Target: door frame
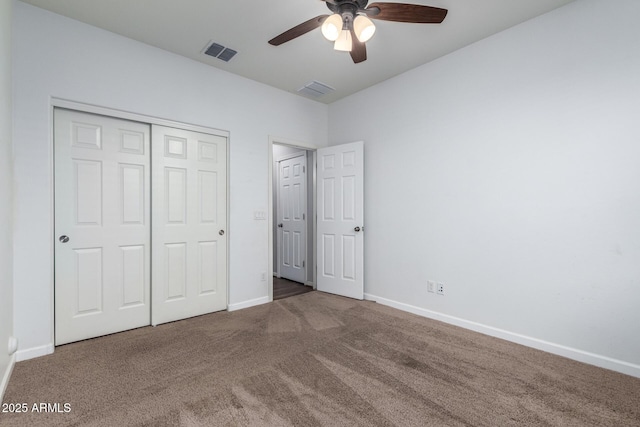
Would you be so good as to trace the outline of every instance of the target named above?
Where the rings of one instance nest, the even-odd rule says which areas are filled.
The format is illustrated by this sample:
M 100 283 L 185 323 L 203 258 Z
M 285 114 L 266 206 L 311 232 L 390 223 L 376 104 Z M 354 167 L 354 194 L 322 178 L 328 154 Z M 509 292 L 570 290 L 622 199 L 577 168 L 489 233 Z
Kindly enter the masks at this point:
M 51 343 L 55 343 L 55 302 L 54 298 L 55 290 L 55 181 L 55 160 L 54 155 L 55 151 L 54 140 L 54 108 L 62 108 L 86 113 L 102 115 L 115 118 L 182 129 L 190 131 L 223 136 L 227 138 L 226 161 L 226 220 L 225 229 L 229 231 L 226 241 L 227 261 L 227 275 L 226 279 L 227 297 L 226 305 L 228 311 L 230 291 L 230 242 L 232 234 L 229 226 L 230 222 L 230 160 L 231 132 L 210 127 L 159 118 L 152 116 L 90 104 L 59 98 L 51 97 L 49 108 L 49 146 L 51 150 L 49 174 L 50 190 L 51 195 L 49 208 L 51 221 L 50 225 L 52 232 L 49 249 L 52 261 L 49 273 L 49 280 L 51 317 L 50 319 L 51 329 L 50 333 Z M 55 345 L 52 344 L 51 352 L 55 352 Z
M 309 160 L 308 159 L 307 150 L 301 150 L 296 152 L 284 155 L 274 159 L 274 163 L 278 164 L 278 172 L 275 177 L 276 183 L 276 193 L 275 197 L 278 201 L 280 198 L 280 180 L 279 163 L 282 161 L 298 157 L 304 157 L 305 161 L 305 168 Z M 275 237 L 276 242 L 277 254 L 273 256 L 277 261 L 277 270 L 274 272 L 279 279 L 281 277 L 280 264 L 280 252 L 282 241 L 279 231 Z M 304 250 L 305 256 L 305 260 L 308 260 L 308 246 L 307 239 L 310 237 L 305 235 L 305 245 Z M 308 184 L 308 179 L 305 175 L 305 198 L 308 198 L 308 191 L 310 190 Z M 279 206 L 276 206 L 276 218 L 273 219 L 276 223 L 279 219 Z M 305 283 L 308 282 L 308 271 L 306 266 L 304 267 L 305 273 Z M 308 206 L 305 210 L 305 215 L 308 210 Z M 307 221 L 312 220 L 309 217 Z M 305 207 L 307 204 L 305 199 L 305 201 Z M 307 234 L 307 230 L 305 230 L 305 234 Z
M 315 245 L 317 232 L 316 216 L 317 218 L 317 207 L 315 201 L 317 199 L 316 182 L 316 165 L 317 163 L 316 152 L 319 147 L 313 144 L 270 135 L 268 139 L 268 207 L 267 213 L 268 221 L 268 268 L 267 272 L 268 290 L 268 301 L 272 303 L 273 299 L 274 250 L 273 252 L 274 238 L 273 228 L 277 219 L 273 214 L 273 200 L 274 196 L 273 191 L 274 179 L 273 166 L 274 162 L 273 153 L 273 144 L 283 145 L 308 151 L 312 151 L 313 163 L 312 173 L 312 188 L 307 188 L 308 191 L 312 191 L 314 201 L 312 219 L 313 229 L 312 236 L 306 236 L 313 239 Z M 307 263 L 306 267 L 311 269 L 313 281 L 313 288 L 316 289 L 316 259 L 317 255 L 314 250 L 314 255 L 310 260 L 307 256 Z M 307 279 L 309 276 L 307 269 Z

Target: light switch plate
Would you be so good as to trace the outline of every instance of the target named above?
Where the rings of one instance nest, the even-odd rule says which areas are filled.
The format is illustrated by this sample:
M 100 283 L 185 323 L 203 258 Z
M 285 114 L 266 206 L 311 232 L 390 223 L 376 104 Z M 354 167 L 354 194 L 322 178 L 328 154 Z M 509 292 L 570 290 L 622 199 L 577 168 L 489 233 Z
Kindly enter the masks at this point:
M 431 293 L 435 293 L 435 282 L 431 280 L 428 280 L 427 283 L 427 291 Z

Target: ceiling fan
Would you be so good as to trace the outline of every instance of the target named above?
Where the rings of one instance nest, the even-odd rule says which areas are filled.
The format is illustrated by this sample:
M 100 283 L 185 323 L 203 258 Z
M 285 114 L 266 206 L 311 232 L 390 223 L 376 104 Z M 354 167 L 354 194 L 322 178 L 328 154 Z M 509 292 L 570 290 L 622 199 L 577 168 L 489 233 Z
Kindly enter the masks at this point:
M 334 49 L 349 52 L 355 64 L 367 60 L 365 42 L 372 37 L 375 31 L 375 27 L 371 19 L 410 23 L 441 23 L 447 15 L 447 10 L 435 7 L 412 4 L 383 2 L 372 3 L 367 8 L 368 0 L 322 0 L 334 14 L 328 15 L 320 15 L 302 23 L 286 31 L 270 40 L 269 44 L 278 46 L 322 26 L 322 34 L 329 40 L 334 42 Z

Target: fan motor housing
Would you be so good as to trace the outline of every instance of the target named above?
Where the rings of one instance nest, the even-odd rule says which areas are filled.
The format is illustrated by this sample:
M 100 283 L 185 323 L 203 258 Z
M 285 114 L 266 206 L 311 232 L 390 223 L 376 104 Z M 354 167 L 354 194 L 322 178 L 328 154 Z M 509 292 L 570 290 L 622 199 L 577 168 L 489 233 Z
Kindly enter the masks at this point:
M 351 13 L 355 15 L 359 9 L 364 9 L 368 3 L 368 0 L 334 0 L 336 4 L 332 3 L 326 2 L 327 7 L 334 13 L 342 14 L 345 12 Z

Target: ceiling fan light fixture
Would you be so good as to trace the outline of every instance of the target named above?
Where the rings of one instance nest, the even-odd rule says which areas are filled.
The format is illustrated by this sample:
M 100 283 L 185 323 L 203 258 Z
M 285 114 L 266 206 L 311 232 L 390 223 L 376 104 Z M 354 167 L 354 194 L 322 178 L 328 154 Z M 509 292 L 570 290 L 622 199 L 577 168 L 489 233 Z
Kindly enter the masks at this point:
M 355 34 L 359 41 L 363 43 L 366 42 L 372 38 L 374 34 L 376 29 L 374 23 L 367 17 L 363 15 L 358 15 L 355 19 L 353 25 Z
M 342 16 L 336 13 L 330 16 L 326 19 L 322 25 L 321 30 L 323 35 L 327 40 L 332 41 L 337 40 L 343 27 L 343 23 Z
M 334 47 L 335 50 L 342 51 L 350 52 L 352 49 L 352 41 L 351 32 L 345 28 L 341 32 L 338 38 L 335 42 Z

